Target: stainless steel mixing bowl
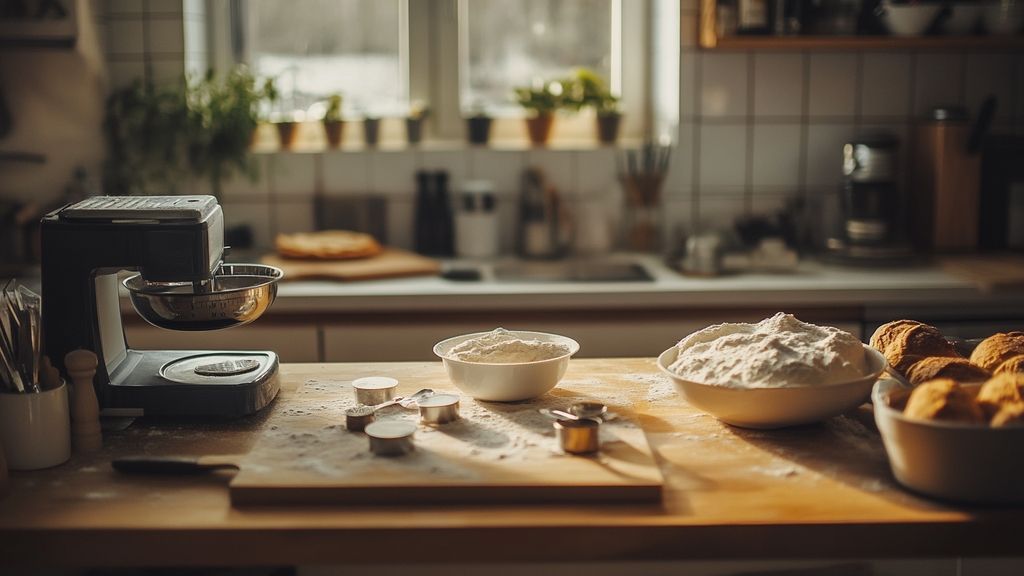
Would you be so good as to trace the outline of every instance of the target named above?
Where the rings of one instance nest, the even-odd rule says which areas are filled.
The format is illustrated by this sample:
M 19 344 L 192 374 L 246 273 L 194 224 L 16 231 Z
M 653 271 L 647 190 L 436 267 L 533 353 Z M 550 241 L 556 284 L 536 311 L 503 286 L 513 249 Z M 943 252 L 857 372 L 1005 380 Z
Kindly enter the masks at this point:
M 277 292 L 277 281 L 283 277 L 283 271 L 276 267 L 256 264 L 223 264 L 212 279 L 202 284 L 150 282 L 138 274 L 128 278 L 122 283 L 128 289 L 134 309 L 150 324 L 163 328 L 182 331 L 200 331 L 222 329 L 246 324 L 260 317 L 275 300 Z

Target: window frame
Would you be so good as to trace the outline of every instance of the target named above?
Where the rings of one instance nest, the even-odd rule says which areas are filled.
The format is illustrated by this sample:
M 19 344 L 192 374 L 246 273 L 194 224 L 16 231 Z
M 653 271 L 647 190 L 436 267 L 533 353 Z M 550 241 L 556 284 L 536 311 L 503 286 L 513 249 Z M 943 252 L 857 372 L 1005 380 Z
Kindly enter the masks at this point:
M 459 141 L 465 138 L 464 120 L 461 110 L 461 71 L 465 64 L 463 47 L 466 34 L 462 9 L 471 0 L 401 0 L 403 4 L 400 34 L 400 55 L 410 103 L 417 101 L 426 102 L 431 110 L 424 135 L 426 140 Z M 649 40 L 651 29 L 651 0 L 612 0 L 614 21 L 620 24 L 612 39 L 613 56 L 611 86 L 613 93 L 619 95 L 623 115 L 619 140 L 639 140 L 646 134 L 651 124 L 652 113 L 650 76 L 652 56 Z M 206 0 L 208 63 L 217 72 L 229 69 L 238 62 L 244 61 L 244 24 L 237 22 L 243 0 Z M 552 140 L 553 145 L 591 144 L 595 142 L 593 112 L 584 111 L 577 114 L 559 114 Z M 494 118 L 491 141 L 499 146 L 523 144 L 527 142 L 523 111 L 522 116 Z

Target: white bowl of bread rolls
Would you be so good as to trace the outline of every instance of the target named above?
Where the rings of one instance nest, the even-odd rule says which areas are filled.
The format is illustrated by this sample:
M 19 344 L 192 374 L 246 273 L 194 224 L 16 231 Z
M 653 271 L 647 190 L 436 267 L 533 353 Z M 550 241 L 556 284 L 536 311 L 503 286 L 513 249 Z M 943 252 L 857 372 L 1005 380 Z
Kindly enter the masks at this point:
M 883 353 L 891 365 L 913 388 L 893 378 L 879 381 L 872 391 L 875 419 L 883 440 L 894 476 L 907 488 L 931 497 L 960 502 L 993 504 L 1024 502 L 1024 332 L 1014 332 L 993 335 L 979 343 L 968 358 L 963 358 L 936 328 L 918 322 L 902 320 L 882 326 L 871 339 L 871 345 Z

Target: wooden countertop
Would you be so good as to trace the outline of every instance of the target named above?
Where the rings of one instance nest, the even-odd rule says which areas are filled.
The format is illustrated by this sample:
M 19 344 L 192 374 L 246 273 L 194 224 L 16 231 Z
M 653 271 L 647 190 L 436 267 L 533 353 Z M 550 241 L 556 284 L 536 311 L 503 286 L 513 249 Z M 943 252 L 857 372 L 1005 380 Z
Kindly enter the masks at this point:
M 107 434 L 104 451 L 43 472 L 12 473 L 10 493 L 0 503 L 0 555 L 4 564 L 143 565 L 311 564 L 360 563 L 394 560 L 425 562 L 657 560 L 707 558 L 819 558 L 1002 555 L 1020 553 L 1019 528 L 1024 522 L 1024 509 L 974 509 L 945 505 L 906 493 L 892 481 L 881 444 L 867 409 L 819 425 L 772 432 L 732 429 L 681 402 L 658 374 L 653 359 L 573 360 L 560 388 L 582 390 L 592 378 L 622 382 L 622 393 L 612 405 L 619 411 L 637 413 L 667 479 L 663 505 L 344 507 L 233 509 L 228 501 L 227 474 L 181 478 L 129 477 L 112 473 L 109 459 L 125 454 L 243 454 L 254 444 L 270 410 L 281 410 L 298 384 L 317 379 L 347 380 L 370 373 L 446 378 L 440 363 L 364 364 L 298 364 L 281 366 L 283 394 L 268 411 L 245 420 L 215 423 L 174 420 L 142 420 L 123 432 Z

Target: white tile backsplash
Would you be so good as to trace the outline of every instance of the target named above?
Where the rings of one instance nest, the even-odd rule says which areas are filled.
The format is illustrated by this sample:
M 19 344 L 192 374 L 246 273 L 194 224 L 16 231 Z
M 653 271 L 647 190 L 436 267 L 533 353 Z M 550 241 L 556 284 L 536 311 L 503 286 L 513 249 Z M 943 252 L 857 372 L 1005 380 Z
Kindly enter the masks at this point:
M 1015 60 L 1013 56 L 1005 54 L 969 54 L 967 58 L 966 79 L 966 98 L 965 103 L 972 118 L 978 114 L 982 102 L 990 95 L 995 96 L 997 100 L 995 115 L 995 121 L 1010 122 L 1013 117 L 1013 110 L 1011 105 L 1013 94 L 1013 83 L 1015 67 Z
M 161 14 L 165 15 L 169 14 L 180 15 L 183 11 L 183 0 L 146 0 L 148 3 L 148 9 L 151 14 Z
M 736 217 L 746 212 L 746 202 L 744 196 L 732 195 L 717 195 L 709 196 L 703 195 L 697 203 L 697 215 L 696 220 L 698 231 L 709 231 L 727 228 L 731 228 Z
M 697 70 L 698 53 L 691 51 L 684 51 L 680 57 L 680 107 L 679 111 L 681 120 L 684 121 L 690 120 L 697 112 L 698 107 L 699 89 Z
M 284 153 L 272 155 L 269 160 L 270 180 L 271 184 L 270 189 L 273 196 L 279 199 L 298 198 L 310 198 L 315 194 L 317 186 L 316 161 L 316 155 L 303 153 Z
M 347 152 L 330 151 L 324 153 L 322 157 L 323 167 L 323 191 L 325 195 L 365 194 L 372 189 L 370 175 L 370 159 L 371 153 L 363 152 Z
M 114 61 L 108 63 L 107 67 L 110 88 L 114 90 L 130 86 L 136 80 L 142 78 L 145 72 L 144 62 L 140 61 Z
M 412 197 L 404 197 L 394 196 L 387 199 L 387 245 L 408 249 L 414 249 L 414 237 L 413 230 L 415 210 L 415 204 Z
M 804 67 L 804 55 L 796 53 L 792 54 L 785 53 L 781 54 L 762 53 L 753 55 L 754 76 L 755 80 L 754 91 L 754 113 L 756 118 L 771 117 L 793 117 L 798 118 L 802 115 L 803 107 Z
M 308 232 L 315 229 L 314 211 L 312 202 L 279 201 L 274 203 L 272 207 L 272 215 L 275 234 L 285 233 Z
M 911 56 L 907 54 L 891 53 L 868 53 L 863 55 L 863 80 L 861 84 L 861 114 L 865 117 L 905 117 L 910 111 Z
M 944 53 L 940 54 L 920 54 L 916 56 L 916 60 L 914 84 L 914 107 L 912 112 L 914 116 L 921 117 L 925 115 L 931 107 L 939 105 L 958 104 L 962 103 L 962 94 L 964 87 L 964 55 L 953 53 Z
M 222 202 L 226 228 L 242 224 L 249 225 L 252 231 L 254 247 L 258 249 L 266 249 L 273 246 L 273 235 L 271 212 L 271 205 L 267 202 L 233 202 L 226 198 Z
M 726 125 L 704 124 L 700 130 L 700 142 L 699 181 L 701 189 L 729 189 L 742 190 L 746 182 L 747 162 L 747 125 Z
M 755 185 L 798 189 L 800 181 L 800 160 L 801 140 L 803 130 L 801 124 L 755 124 L 753 138 L 752 178 Z
M 707 53 L 700 54 L 700 115 L 705 116 L 743 116 L 747 115 L 748 77 L 748 62 L 749 58 L 747 54 L 720 53 Z
M 856 127 L 851 124 L 813 124 L 808 127 L 805 183 L 806 187 L 820 187 L 825 188 L 838 185 L 841 179 L 842 171 L 842 147 L 856 135 Z
M 405 195 L 412 196 L 416 188 L 415 173 L 419 166 L 416 153 L 408 150 L 399 151 L 378 151 L 368 152 L 370 160 L 370 181 L 374 192 L 391 195 Z
M 111 19 L 108 25 L 108 31 L 107 48 L 110 55 L 115 56 L 141 56 L 144 51 L 143 21 L 136 19 Z
M 813 117 L 853 117 L 856 112 L 857 88 L 858 84 L 857 71 L 857 55 L 847 54 L 813 53 L 810 57 L 808 114 Z
M 158 18 L 150 17 L 148 21 L 148 48 L 152 53 L 173 54 L 179 55 L 185 53 L 184 30 L 181 18 Z
M 619 188 L 617 180 L 618 176 L 617 161 L 621 152 L 615 148 L 603 147 L 593 150 L 580 151 L 576 153 L 577 171 L 577 191 L 582 196 L 599 196 L 613 191 L 617 192 Z
M 576 167 L 576 151 L 539 149 L 534 148 L 526 151 L 525 167 L 532 167 L 541 169 L 545 176 L 547 183 L 553 185 L 563 194 L 574 195 L 578 193 L 578 187 Z
M 478 147 L 474 147 L 469 151 L 472 179 L 491 180 L 498 195 L 514 195 L 520 188 L 520 183 L 524 162 L 525 152 L 513 150 L 494 150 Z
M 171 60 L 151 60 L 150 67 L 153 81 L 158 85 L 167 85 L 177 83 L 183 81 L 185 72 L 183 59 L 173 59 Z
M 253 175 L 236 173 L 230 178 L 225 179 L 222 183 L 222 194 L 225 199 L 236 201 L 269 201 L 270 195 L 270 187 L 269 178 L 266 168 L 268 158 L 263 155 L 251 155 L 250 160 Z

